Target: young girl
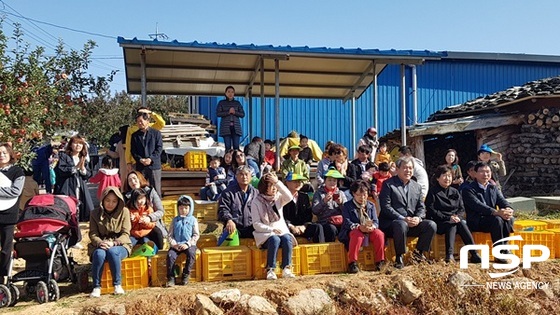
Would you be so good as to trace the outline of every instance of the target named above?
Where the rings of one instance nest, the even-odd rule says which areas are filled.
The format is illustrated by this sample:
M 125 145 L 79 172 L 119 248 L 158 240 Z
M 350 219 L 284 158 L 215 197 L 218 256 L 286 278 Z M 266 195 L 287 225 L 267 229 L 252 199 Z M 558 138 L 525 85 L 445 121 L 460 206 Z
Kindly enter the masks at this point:
M 89 179 L 90 183 L 99 183 L 97 194 L 98 199 L 100 199 L 102 193 L 106 187 L 111 186 L 117 187 L 121 187 L 121 182 L 118 168 L 113 168 L 113 160 L 110 156 L 105 156 L 102 160 L 102 166 L 96 175 Z
M 139 189 L 133 189 L 128 205 L 130 212 L 131 225 L 130 238 L 133 247 L 137 244 L 143 244 L 151 240 L 156 244 L 158 244 L 154 238 L 150 236 L 153 232 L 156 222 L 152 222 L 148 216 L 154 212 L 151 203 L 147 198 L 145 190 Z
M 278 278 L 275 273 L 277 253 L 279 248 L 282 247 L 282 261 L 281 265 L 283 278 L 293 278 L 295 277 L 291 270 L 293 246 L 297 246 L 297 242 L 295 238 L 290 232 L 283 215 L 283 206 L 292 200 L 292 195 L 288 189 L 278 179 L 275 173 L 266 173 L 261 179 L 258 184 L 259 193 L 252 203 L 251 215 L 253 222 L 254 231 L 253 233 L 257 247 L 263 248 L 267 248 L 267 280 L 274 280 Z
M 130 231 L 131 227 L 130 214 L 128 209 L 124 207 L 124 199 L 117 187 L 108 187 L 102 192 L 101 205 L 91 212 L 89 224 L 89 237 L 91 241 L 88 247 L 88 254 L 91 258 L 92 266 L 93 290 L 89 297 L 100 297 L 101 293 L 101 284 L 100 282 L 103 271 L 104 262 L 107 261 L 111 272 L 114 288 L 114 294 L 123 294 L 125 293 L 121 285 L 121 261 L 130 255 L 131 249 Z
M 185 253 L 186 257 L 185 267 L 182 274 L 182 285 L 188 284 L 190 273 L 195 264 L 196 254 L 196 244 L 200 234 L 197 219 L 193 216 L 194 210 L 194 203 L 191 197 L 182 194 L 177 201 L 178 216 L 171 221 L 168 237 L 170 248 L 167 254 L 167 286 L 171 287 L 175 285 L 174 270 L 175 262 L 179 254 Z

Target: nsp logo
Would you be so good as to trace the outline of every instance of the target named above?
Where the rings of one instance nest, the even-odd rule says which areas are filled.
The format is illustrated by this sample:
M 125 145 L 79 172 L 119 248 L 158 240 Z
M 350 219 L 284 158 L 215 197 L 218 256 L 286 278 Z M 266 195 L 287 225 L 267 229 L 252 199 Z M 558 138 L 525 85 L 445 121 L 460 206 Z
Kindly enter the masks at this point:
M 519 246 L 514 244 L 500 245 L 495 245 L 503 242 L 512 241 L 521 241 L 524 239 L 519 235 L 504 238 L 494 243 L 492 247 L 492 254 L 494 258 L 506 261 L 510 261 L 505 263 L 494 263 L 492 268 L 511 270 L 506 272 L 496 273 L 489 272 L 490 278 L 499 278 L 513 273 L 517 271 L 522 260 L 516 255 L 510 252 L 514 250 L 519 250 Z M 528 244 L 522 247 L 523 258 L 522 265 L 522 269 L 531 269 L 531 262 L 542 262 L 547 260 L 550 256 L 550 251 L 548 247 L 544 245 Z M 460 269 L 468 269 L 468 259 L 470 250 L 479 250 L 481 254 L 481 269 L 489 269 L 490 265 L 490 247 L 485 244 L 464 245 L 460 251 Z M 536 250 L 540 251 L 540 256 L 531 256 L 531 250 Z

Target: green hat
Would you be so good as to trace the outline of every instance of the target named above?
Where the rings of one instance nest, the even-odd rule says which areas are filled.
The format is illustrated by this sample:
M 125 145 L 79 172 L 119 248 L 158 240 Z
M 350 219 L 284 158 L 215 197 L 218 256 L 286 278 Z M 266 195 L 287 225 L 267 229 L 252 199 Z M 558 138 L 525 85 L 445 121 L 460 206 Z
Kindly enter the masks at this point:
M 306 180 L 306 178 L 302 175 L 298 173 L 289 172 L 286 177 L 286 181 Z
M 290 146 L 288 150 L 289 151 L 294 150 L 292 149 L 296 149 L 300 151 L 303 149 L 298 145 L 292 145 L 294 146 Z
M 330 177 L 338 179 L 343 179 L 345 178 L 339 171 L 334 168 L 329 168 L 329 169 L 325 175 L 323 176 L 328 177 Z

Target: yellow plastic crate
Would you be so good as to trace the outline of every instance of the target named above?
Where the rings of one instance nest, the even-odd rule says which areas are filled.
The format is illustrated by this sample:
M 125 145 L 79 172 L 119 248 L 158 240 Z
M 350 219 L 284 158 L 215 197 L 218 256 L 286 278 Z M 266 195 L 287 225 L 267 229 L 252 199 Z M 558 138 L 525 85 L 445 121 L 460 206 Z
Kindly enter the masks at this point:
M 216 221 L 218 218 L 218 202 L 201 200 L 195 200 L 195 204 L 194 215 L 197 218 L 199 222 Z
M 166 264 L 167 258 L 167 251 L 159 251 L 157 255 L 153 256 L 151 259 L 151 287 L 158 287 L 165 286 L 167 282 L 167 268 Z M 196 254 L 196 258 L 194 270 L 192 270 L 189 279 L 190 282 L 202 282 L 202 263 L 200 258 L 201 252 L 198 248 Z M 186 260 L 186 256 L 183 254 L 179 255 L 175 263 L 179 265 L 181 269 L 181 273 L 185 266 Z
M 547 228 L 548 230 L 553 229 L 560 229 L 560 220 L 542 220 L 542 222 L 546 222 L 547 224 Z
M 176 199 L 174 200 L 162 200 L 162 202 L 164 210 L 164 215 L 162 219 L 164 224 L 168 229 L 172 221 L 177 215 L 178 214 L 177 209 L 177 201 Z
M 555 258 L 560 258 L 560 228 L 557 228 L 553 229 L 549 229 L 545 231 L 552 232 L 555 234 L 554 239 L 554 244 Z M 551 256 L 552 258 L 552 255 Z
M 313 242 L 313 241 L 308 239 L 304 237 L 296 237 L 296 239 L 298 243 L 298 245 L 307 244 L 312 244 Z
M 234 247 L 212 247 L 202 249 L 202 257 L 203 281 L 250 280 L 252 277 L 252 263 L 251 250 L 246 246 L 236 246 Z
M 389 238 L 386 244 L 387 245 L 385 249 L 385 257 L 386 261 L 394 261 L 396 256 L 396 252 L 394 246 L 394 240 L 391 238 Z M 418 239 L 417 237 L 407 237 L 406 247 L 406 251 L 404 257 L 405 260 L 408 260 L 410 258 L 412 250 L 413 250 L 417 247 L 416 246 Z
M 240 246 L 245 246 L 249 247 L 252 246 L 256 246 L 256 242 L 255 242 L 254 238 L 240 238 L 239 241 Z
M 476 244 L 481 244 L 488 245 L 490 250 L 489 254 L 489 258 L 490 260 L 494 260 L 494 258 L 492 254 L 492 248 L 493 244 L 490 233 L 482 232 L 472 232 L 473 237 L 475 245 Z M 511 237 L 515 234 L 510 234 Z
M 442 235 L 436 234 L 433 239 L 431 245 L 431 249 L 432 257 L 437 260 L 444 259 L 446 254 L 445 241 L 445 236 L 443 233 Z M 464 244 L 461 238 L 457 233 L 454 246 L 454 255 L 458 256 L 461 248 Z
M 347 270 L 346 261 L 346 251 L 342 243 L 332 242 L 334 243 L 312 244 L 301 244 L 301 269 L 303 275 L 311 275 L 325 273 L 332 273 L 343 272 Z
M 184 167 L 189 171 L 205 171 L 207 168 L 207 161 L 206 152 L 204 151 L 189 151 L 191 152 L 187 152 L 184 156 Z
M 266 277 L 267 249 L 260 249 L 255 246 L 251 246 L 252 263 L 253 271 L 253 279 L 265 279 Z M 293 247 L 292 258 L 292 273 L 295 275 L 301 275 L 301 261 L 300 246 Z M 282 273 L 281 265 L 282 259 L 282 249 L 279 249 L 277 255 L 275 272 L 279 278 Z
M 148 262 L 146 257 L 134 257 L 124 259 L 121 264 L 121 279 L 122 277 L 121 285 L 125 291 L 148 287 L 149 283 L 148 266 Z M 103 273 L 101 279 L 101 293 L 103 294 L 112 293 L 114 289 L 112 276 L 107 262 L 105 262 Z
M 200 237 L 198 241 L 197 242 L 197 248 L 201 249 L 209 247 L 216 247 L 217 245 L 217 239 L 216 235 L 210 234 L 202 234 L 204 235 L 200 235 Z
M 175 202 L 179 199 L 180 195 L 167 195 L 162 197 L 162 200 L 174 200 Z
M 521 235 L 524 241 L 514 241 L 510 243 L 520 246 L 519 249 L 511 252 L 519 257 L 523 258 L 523 254 L 522 247 L 529 244 L 534 245 L 544 245 L 548 247 L 550 251 L 550 258 L 554 258 L 556 254 L 555 253 L 555 232 L 540 231 L 536 231 L 532 232 L 519 232 L 515 235 Z M 531 252 L 531 256 L 540 256 L 540 251 L 532 250 Z
M 359 253 L 357 262 L 359 266 L 360 270 L 370 271 L 375 270 L 375 260 L 374 247 L 371 245 L 363 247 L 362 248 L 362 249 Z
M 543 231 L 548 228 L 547 227 L 548 224 L 546 222 L 534 220 L 517 220 L 519 221 L 514 221 L 514 230 L 515 232 L 526 231 Z

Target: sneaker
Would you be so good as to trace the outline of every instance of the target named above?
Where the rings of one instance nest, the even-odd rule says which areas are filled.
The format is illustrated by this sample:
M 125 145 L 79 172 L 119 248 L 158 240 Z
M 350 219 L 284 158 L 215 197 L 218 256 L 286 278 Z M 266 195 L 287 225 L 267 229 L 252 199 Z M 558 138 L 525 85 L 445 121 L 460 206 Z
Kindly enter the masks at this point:
M 282 278 L 295 278 L 295 276 L 292 272 L 290 267 L 288 266 L 284 268 L 282 274 Z
M 189 282 L 189 274 L 183 274 L 182 277 L 182 285 L 187 285 Z
M 277 277 L 273 268 L 269 268 L 271 269 L 268 269 L 266 277 L 267 280 L 276 280 L 277 278 Z
M 121 295 L 125 294 L 125 292 L 121 285 L 118 285 L 114 286 L 114 294 L 117 295 Z
M 383 269 L 385 265 L 385 261 L 383 259 L 382 261 L 376 262 L 375 265 L 375 270 L 373 271 L 381 271 L 381 269 Z
M 91 298 L 100 298 L 101 294 L 101 288 L 97 287 L 95 288 L 94 288 L 90 295 Z
M 171 287 L 175 286 L 175 278 L 168 278 L 166 285 L 166 287 Z
M 80 249 L 78 250 L 84 249 L 84 246 L 80 243 L 78 243 L 72 246 L 73 249 Z
M 348 273 L 354 274 L 359 272 L 360 270 L 358 266 L 357 262 L 351 262 L 348 266 Z
M 422 252 L 416 249 L 412 252 L 412 260 L 417 263 L 427 262 L 427 259 Z
M 452 264 L 456 262 L 454 256 L 452 255 L 447 255 L 445 259 L 446 264 L 447 263 L 451 263 Z
M 471 257 L 470 262 L 474 264 L 480 264 L 481 262 L 481 257 L 478 255 L 471 255 Z

